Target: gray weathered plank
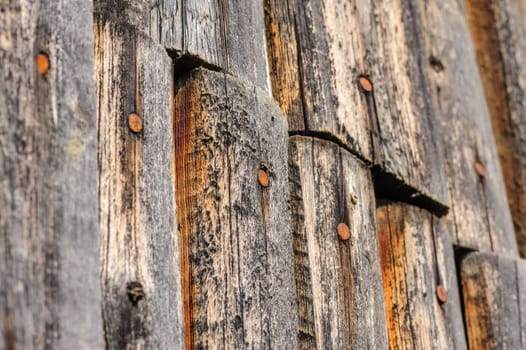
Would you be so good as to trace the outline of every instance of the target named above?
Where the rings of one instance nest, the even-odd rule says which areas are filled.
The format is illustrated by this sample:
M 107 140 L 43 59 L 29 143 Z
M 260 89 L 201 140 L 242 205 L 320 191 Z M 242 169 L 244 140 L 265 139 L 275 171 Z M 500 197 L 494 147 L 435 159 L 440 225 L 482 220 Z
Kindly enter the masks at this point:
M 466 349 L 466 340 L 464 332 L 453 247 L 443 220 L 437 219 L 423 209 L 399 203 L 381 203 L 377 211 L 380 259 L 382 264 L 382 269 L 390 347 L 394 349 Z M 447 300 L 438 300 L 437 295 L 438 286 L 443 286 L 447 292 Z
M 447 213 L 447 188 L 445 180 L 443 162 L 437 161 L 442 155 L 438 139 L 441 129 L 436 121 L 429 85 L 424 66 L 425 59 L 418 21 L 410 2 L 386 0 L 378 1 L 353 1 L 331 0 L 288 1 L 266 0 L 265 5 L 268 51 L 273 95 L 280 103 L 289 121 L 289 129 L 295 133 L 311 135 L 334 140 L 363 159 L 375 165 L 377 191 L 382 196 L 395 197 L 424 206 L 441 215 Z M 372 79 L 373 91 L 365 92 L 358 85 L 358 78 L 363 75 Z
M 173 75 L 172 62 L 163 48 L 131 26 L 113 21 L 110 16 L 97 16 L 95 28 L 99 126 L 100 202 L 100 219 L 102 243 L 102 273 L 103 311 L 106 346 L 111 349 L 140 348 L 179 349 L 184 345 L 182 303 L 178 241 L 175 217 L 175 203 L 173 170 L 172 103 Z M 142 132 L 134 133 L 129 129 L 128 118 L 130 113 L 135 113 L 144 119 Z
M 467 25 L 463 3 L 455 0 L 416 0 L 422 20 L 422 29 L 426 45 L 426 54 L 430 59 L 428 71 L 433 87 L 433 94 L 440 111 L 440 119 L 444 132 L 442 133 L 450 192 L 451 218 L 453 222 L 455 243 L 462 246 L 479 250 L 501 252 L 517 256 L 517 246 L 495 143 L 473 47 Z
M 264 91 L 226 74 L 201 69 L 192 70 L 177 92 L 175 102 L 175 163 L 177 210 L 180 234 L 186 339 L 186 348 L 257 348 L 296 349 L 296 322 L 295 288 L 288 202 L 287 129 L 283 116 L 277 105 Z M 258 182 L 259 176 L 261 183 L 269 182 L 267 188 Z
M 469 0 L 466 4 L 466 9 L 485 93 L 492 122 L 493 129 L 496 140 L 509 202 L 521 256 L 526 257 L 526 189 L 526 106 L 524 102 L 526 86 L 526 25 L 523 19 L 526 15 L 526 5 L 525 1 L 507 0 L 503 1 Z
M 165 0 L 153 2 L 149 12 L 148 21 L 149 35 L 175 54 L 175 59 L 185 55 L 193 56 L 192 60 L 202 60 L 207 64 L 216 66 L 254 84 L 260 88 L 269 89 L 267 60 L 266 53 L 263 7 L 261 0 L 239 1 Z
M 293 247 L 295 255 L 295 269 L 297 292 L 299 349 L 388 349 L 380 267 L 377 245 L 374 210 L 375 206 L 371 176 L 365 164 L 334 143 L 309 137 L 292 136 L 289 143 L 289 159 Z M 348 240 L 339 239 L 337 227 L 341 222 L 350 228 L 350 236 Z
M 99 239 L 97 185 L 97 120 L 95 102 L 92 1 L 73 0 L 69 1 L 3 1 L 0 6 L 0 153 L 0 349 L 90 349 L 103 347 L 103 341 L 99 271 Z M 45 53 L 47 59 L 42 56 L 41 74 L 37 69 L 35 60 L 39 53 Z
M 526 318 L 526 308 L 524 307 L 526 299 L 526 261 L 493 254 L 476 252 L 468 255 L 462 262 L 462 284 L 468 340 L 471 349 L 526 349 L 526 329 L 524 325 Z

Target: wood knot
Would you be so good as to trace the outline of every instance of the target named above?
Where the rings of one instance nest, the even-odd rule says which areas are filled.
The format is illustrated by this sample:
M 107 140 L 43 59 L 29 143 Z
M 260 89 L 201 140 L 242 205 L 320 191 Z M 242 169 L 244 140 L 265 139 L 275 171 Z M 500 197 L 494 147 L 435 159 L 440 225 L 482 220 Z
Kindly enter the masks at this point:
M 137 304 L 140 300 L 144 298 L 145 294 L 144 293 L 143 287 L 141 283 L 137 281 L 131 281 L 126 284 L 126 292 L 128 296 L 129 301 L 135 306 L 137 306 Z

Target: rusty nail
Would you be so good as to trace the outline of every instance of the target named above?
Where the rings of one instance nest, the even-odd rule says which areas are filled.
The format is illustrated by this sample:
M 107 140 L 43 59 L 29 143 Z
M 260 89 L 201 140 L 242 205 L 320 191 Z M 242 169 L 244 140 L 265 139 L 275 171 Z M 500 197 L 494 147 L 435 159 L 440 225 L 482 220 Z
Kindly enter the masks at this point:
M 476 173 L 482 178 L 486 178 L 488 174 L 487 175 L 487 170 L 485 166 L 480 162 L 476 162 L 474 166 L 475 168 Z
M 354 194 L 352 194 L 351 197 L 351 202 L 354 204 L 356 204 L 358 199 L 356 195 Z
M 143 120 L 139 115 L 135 113 L 131 113 L 128 118 L 128 124 L 131 131 L 135 133 L 140 133 L 143 128 Z
M 138 301 L 142 299 L 143 298 L 145 294 L 144 293 L 143 287 L 141 283 L 136 281 L 131 281 L 126 284 L 126 291 L 129 299 L 131 303 L 135 306 L 137 305 Z
M 267 174 L 265 170 L 261 169 L 258 172 L 258 180 L 261 186 L 266 188 L 267 187 L 269 186 L 269 179 Z
M 338 236 L 340 240 L 345 241 L 349 239 L 350 237 L 350 231 L 349 226 L 344 223 L 339 223 L 337 227 Z
M 36 57 L 36 65 L 38 72 L 42 75 L 46 75 L 49 69 L 50 64 L 49 63 L 49 59 L 47 54 L 43 53 L 39 53 Z
M 438 299 L 441 303 L 445 303 L 447 300 L 448 293 L 446 287 L 443 285 L 438 285 L 436 289 L 436 294 Z
M 359 79 L 359 84 L 363 91 L 368 93 L 372 92 L 373 88 L 373 84 L 372 83 L 368 78 L 364 76 L 360 76 Z

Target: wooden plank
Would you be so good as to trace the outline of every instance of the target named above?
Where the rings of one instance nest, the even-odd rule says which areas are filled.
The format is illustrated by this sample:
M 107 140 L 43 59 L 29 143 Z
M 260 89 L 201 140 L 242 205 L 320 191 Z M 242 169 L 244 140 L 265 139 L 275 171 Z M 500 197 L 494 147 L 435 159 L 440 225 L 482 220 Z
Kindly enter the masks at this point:
M 103 312 L 106 347 L 114 349 L 140 348 L 178 349 L 183 347 L 184 341 L 178 239 L 176 230 L 173 167 L 173 144 L 171 116 L 173 74 L 172 63 L 165 50 L 143 34 L 124 23 L 114 23 L 110 17 L 98 17 L 95 26 L 99 126 L 100 206 L 100 222 L 102 234 L 102 272 Z M 134 112 L 133 124 L 128 120 Z
M 462 262 L 462 288 L 464 301 L 468 340 L 471 349 L 524 349 L 526 345 L 526 331 L 524 325 L 526 318 L 526 310 L 524 306 L 526 299 L 526 261 L 493 254 L 476 252 L 468 255 Z
M 377 210 L 380 259 L 382 270 L 390 348 L 395 349 L 466 349 L 466 340 L 464 332 L 453 248 L 443 220 L 437 219 L 423 209 L 399 203 L 381 203 Z M 439 299 L 440 286 L 445 288 L 447 299 Z
M 523 19 L 526 14 L 526 4 L 521 1 L 492 1 L 470 0 L 466 2 L 466 9 L 485 94 L 488 105 L 507 192 L 508 201 L 512 215 L 520 252 L 522 257 L 526 257 L 526 194 L 526 108 L 523 102 L 526 89 L 526 71 L 522 68 L 526 63 L 526 26 Z
M 273 95 L 278 100 L 288 119 L 291 132 L 333 140 L 364 160 L 374 164 L 376 189 L 380 196 L 394 198 L 421 205 L 440 215 L 447 213 L 447 189 L 438 137 L 440 129 L 436 122 L 429 86 L 423 63 L 426 59 L 422 50 L 423 44 L 418 28 L 419 17 L 414 15 L 410 2 L 389 0 L 375 1 L 356 1 L 328 0 L 291 1 L 265 0 L 265 7 L 268 51 Z M 372 84 L 370 92 L 359 86 L 359 79 L 365 75 Z
M 186 80 L 182 81 L 175 100 L 175 162 L 177 210 L 180 232 L 186 339 L 186 348 L 261 348 L 296 349 L 295 331 L 297 322 L 295 302 L 295 289 L 288 203 L 287 170 L 287 131 L 283 116 L 277 105 L 264 91 L 226 74 L 201 69 L 192 70 Z
M 97 123 L 95 96 L 92 5 L 91 1 L 74 0 L 70 1 L 2 1 L 0 8 L 0 165 L 0 349 L 90 349 L 103 347 L 102 319 L 100 309 L 98 203 L 97 190 Z
M 173 53 L 175 60 L 183 57 L 182 64 L 199 65 L 203 62 L 207 65 L 212 65 L 229 72 L 261 88 L 269 90 L 267 58 L 266 52 L 263 8 L 260 1 L 231 1 L 223 2 L 219 1 L 183 0 L 165 0 L 154 2 L 151 6 L 147 17 L 149 32 L 152 38 L 160 43 Z
M 334 143 L 310 137 L 292 136 L 289 143 L 289 157 L 293 244 L 295 256 L 295 270 L 297 289 L 297 304 L 299 313 L 298 337 L 299 349 L 388 349 L 381 276 L 375 231 L 373 188 L 370 174 L 366 165 Z M 341 225 L 346 224 L 351 235 L 345 239 L 339 238 L 338 232 L 345 234 L 346 227 Z
M 467 26 L 463 3 L 455 0 L 436 0 L 430 1 L 416 0 L 422 20 L 422 28 L 426 46 L 426 54 L 429 58 L 428 73 L 432 83 L 434 96 L 440 111 L 440 119 L 443 129 L 443 142 L 446 160 L 451 202 L 451 218 L 453 222 L 455 243 L 461 246 L 479 250 L 500 252 L 517 256 L 517 247 L 509 209 L 505 194 L 505 188 L 482 86 L 479 76 L 475 54 Z

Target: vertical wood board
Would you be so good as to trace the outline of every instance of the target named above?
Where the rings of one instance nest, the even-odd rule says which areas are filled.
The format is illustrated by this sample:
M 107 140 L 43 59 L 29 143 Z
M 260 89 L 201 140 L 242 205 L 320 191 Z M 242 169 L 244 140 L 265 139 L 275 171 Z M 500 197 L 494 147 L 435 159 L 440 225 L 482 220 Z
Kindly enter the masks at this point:
M 296 348 L 295 327 L 297 322 L 295 302 L 295 289 L 288 203 L 287 170 L 287 130 L 280 110 L 264 91 L 226 74 L 200 68 L 192 71 L 180 82 L 175 101 L 175 155 L 176 193 L 180 233 L 186 341 L 186 348 Z
M 299 324 L 298 329 L 299 348 L 336 349 L 387 349 L 387 339 L 381 277 L 375 230 L 375 218 L 372 180 L 366 166 L 336 144 L 310 137 L 292 136 L 289 142 L 289 159 L 292 225 Z M 350 228 L 349 240 L 340 240 L 338 236 L 338 226 L 343 223 Z
M 100 120 L 99 139 L 99 164 L 100 222 L 102 234 L 102 279 L 104 328 L 107 347 L 112 349 L 131 348 L 181 348 L 184 343 L 178 237 L 176 227 L 173 164 L 172 110 L 173 69 L 171 61 L 163 48 L 132 27 L 122 24 L 116 25 L 110 18 L 98 17 L 95 26 L 98 99 L 98 111 Z M 132 112 L 143 118 L 143 128 L 137 134 L 131 130 L 127 120 Z
M 464 247 L 485 251 L 493 251 L 518 256 L 516 242 L 502 174 L 485 98 L 479 74 L 474 50 L 467 25 L 465 9 L 462 2 L 451 0 L 416 0 L 422 21 L 422 29 L 426 46 L 426 54 L 429 58 L 428 74 L 432 83 L 434 98 L 439 109 L 439 116 L 443 129 L 442 137 L 449 189 L 454 243 Z
M 0 297 L 0 349 L 50 348 L 75 348 L 82 349 L 103 348 L 103 341 L 99 271 L 99 239 L 97 185 L 97 124 L 94 75 L 92 2 L 74 1 L 5 1 L 0 4 L 0 155 Z M 37 67 L 37 57 L 41 53 L 41 59 Z
M 493 254 L 476 252 L 468 255 L 462 262 L 462 284 L 467 332 L 470 349 L 524 349 L 526 345 L 526 330 L 524 325 L 526 320 L 526 261 Z
M 467 349 L 463 326 L 461 308 L 453 248 L 443 220 L 434 217 L 426 211 L 409 205 L 398 203 L 382 203 L 377 210 L 380 258 L 382 269 L 390 348 L 395 349 Z M 448 294 L 445 304 L 437 298 L 437 289 L 442 285 Z

